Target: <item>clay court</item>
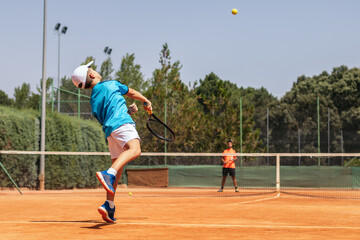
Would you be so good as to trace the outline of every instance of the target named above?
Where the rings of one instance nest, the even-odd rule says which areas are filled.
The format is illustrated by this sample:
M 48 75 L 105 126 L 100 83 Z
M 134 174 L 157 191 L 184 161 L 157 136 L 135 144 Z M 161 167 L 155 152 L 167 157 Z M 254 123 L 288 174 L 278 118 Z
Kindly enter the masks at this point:
M 24 190 L 22 196 L 16 191 L 0 191 L 0 239 L 26 239 L 30 240 L 41 239 L 359 239 L 360 233 L 360 203 L 358 199 L 331 199 L 304 197 L 286 194 L 281 194 L 279 198 L 275 193 L 252 195 L 242 192 L 236 195 L 230 190 L 225 191 L 222 198 L 217 194 L 210 195 L 216 190 L 208 189 L 199 195 L 197 189 L 179 190 L 165 190 L 119 189 L 116 201 L 116 224 L 108 224 L 103 221 L 97 211 L 98 206 L 102 204 L 105 199 L 105 195 L 102 189 L 94 190 L 34 191 Z M 128 194 L 131 190 L 132 196 Z

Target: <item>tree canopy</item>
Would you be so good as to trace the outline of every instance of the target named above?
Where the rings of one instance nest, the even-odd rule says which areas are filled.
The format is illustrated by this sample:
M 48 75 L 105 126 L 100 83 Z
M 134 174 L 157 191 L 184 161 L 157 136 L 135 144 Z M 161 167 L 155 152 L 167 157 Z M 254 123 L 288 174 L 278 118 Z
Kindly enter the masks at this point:
M 162 118 L 173 128 L 177 136 L 176 141 L 168 145 L 168 151 L 201 152 L 219 152 L 225 148 L 227 139 L 233 139 L 236 151 L 251 152 L 298 152 L 301 139 L 301 152 L 317 152 L 317 116 L 317 98 L 319 98 L 321 152 L 327 152 L 329 147 L 331 152 L 359 152 L 360 133 L 358 129 L 360 122 L 360 69 L 343 66 L 333 68 L 331 73 L 324 71 L 317 75 L 311 77 L 305 76 L 299 76 L 291 88 L 282 98 L 278 99 L 264 88 L 255 89 L 251 87 L 245 88 L 223 79 L 214 72 L 209 73 L 201 79 L 196 80 L 193 84 L 186 85 L 181 76 L 182 65 L 179 60 L 173 61 L 169 46 L 166 42 L 162 47 L 159 54 L 159 66 L 153 72 L 151 78 L 145 79 L 134 53 L 127 53 L 123 56 L 119 68 L 115 69 L 110 57 L 100 64 L 99 72 L 103 77 L 104 81 L 113 79 L 141 92 L 152 101 L 155 112 Z M 78 90 L 72 83 L 71 78 L 66 76 L 61 79 L 61 112 L 68 114 L 77 114 L 79 104 L 83 118 L 91 118 L 90 114 L 91 110 L 88 97 L 81 97 L 80 105 L 78 101 Z M 41 91 L 38 87 L 37 93 L 31 93 L 29 84 L 24 83 L 14 89 L 14 99 L 9 98 L 6 93 L 0 90 L 0 104 L 20 108 L 39 108 Z M 164 143 L 151 136 L 145 128 L 146 112 L 141 110 L 133 116 L 142 139 L 143 151 L 164 151 Z M 53 80 L 49 78 L 47 82 L 47 95 L 48 109 L 50 109 L 51 98 L 56 101 L 56 93 L 52 93 L 51 85 Z M 240 97 L 242 101 L 242 140 L 243 146 L 240 150 Z M 82 64 L 95 61 L 92 67 L 95 71 L 98 67 L 94 57 L 88 56 Z M 91 90 L 81 90 L 80 94 L 90 97 Z M 127 99 L 129 105 L 135 101 Z M 269 119 L 269 129 L 267 129 L 267 119 Z M 331 139 L 328 147 L 327 138 Z

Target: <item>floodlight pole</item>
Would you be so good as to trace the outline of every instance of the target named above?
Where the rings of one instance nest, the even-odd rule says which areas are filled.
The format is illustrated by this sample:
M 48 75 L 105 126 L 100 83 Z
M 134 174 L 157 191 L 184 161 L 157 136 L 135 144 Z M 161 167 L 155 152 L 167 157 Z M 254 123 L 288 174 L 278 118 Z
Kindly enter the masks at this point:
M 111 56 L 112 48 L 111 48 L 107 46 L 106 46 L 104 50 L 104 53 L 108 56 L 108 60 Z M 104 80 L 108 80 L 110 76 L 106 75 L 103 76 Z
M 42 99 L 41 116 L 41 151 L 44 152 L 45 150 L 45 129 L 46 107 L 46 25 L 47 13 L 46 8 L 47 10 L 47 4 L 46 0 L 44 0 L 44 9 L 43 30 L 43 46 L 42 67 L 42 96 L 41 101 Z M 41 154 L 40 159 L 40 164 L 39 183 L 39 190 L 45 190 L 45 154 Z
M 59 113 L 60 111 L 60 91 L 61 93 L 60 87 L 60 83 L 61 79 L 60 78 L 60 38 L 61 34 L 64 34 L 65 36 L 67 29 L 67 27 L 65 26 L 62 27 L 62 30 L 60 30 L 61 23 L 57 23 L 55 27 L 55 31 L 57 32 L 58 36 L 58 77 L 58 87 L 57 100 L 57 108 Z
M 59 114 L 60 112 L 60 37 L 61 33 L 62 32 L 58 31 L 58 84 L 57 88 L 58 86 L 57 103 L 57 108 Z

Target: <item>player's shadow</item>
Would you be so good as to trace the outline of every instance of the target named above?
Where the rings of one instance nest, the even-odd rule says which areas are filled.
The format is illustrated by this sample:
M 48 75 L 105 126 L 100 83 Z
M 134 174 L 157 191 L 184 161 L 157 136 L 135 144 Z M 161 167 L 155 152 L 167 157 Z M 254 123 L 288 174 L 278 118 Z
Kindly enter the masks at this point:
M 102 229 L 102 227 L 110 225 L 114 225 L 114 223 L 110 223 L 102 222 L 97 224 L 96 224 L 92 226 L 86 227 L 82 227 L 80 228 L 93 229 Z
M 93 225 L 93 226 L 86 227 L 82 227 L 80 228 L 95 229 L 102 229 L 102 227 L 112 225 L 116 225 L 116 223 L 107 223 L 101 222 L 101 223 Z M 146 217 L 135 217 L 131 218 L 117 218 L 117 221 L 121 221 L 136 220 L 145 220 L 148 218 Z M 97 221 L 96 223 L 98 223 Z
M 36 223 L 36 222 L 41 223 L 95 223 L 95 225 L 88 227 L 80 227 L 80 228 L 97 229 L 102 229 L 102 227 L 109 225 L 115 225 L 112 223 L 108 223 L 94 220 L 90 220 L 68 221 L 60 221 L 51 220 L 47 221 L 30 221 Z
M 92 223 L 96 224 L 88 227 L 81 227 L 79 228 L 96 229 L 101 229 L 105 226 L 116 225 L 116 223 L 107 223 L 102 221 L 90 220 L 82 220 L 64 221 L 49 220 L 45 221 L 29 221 L 36 223 L 36 222 L 41 223 Z M 131 217 L 129 218 L 117 218 L 118 221 L 139 220 L 145 220 L 148 218 L 146 217 Z

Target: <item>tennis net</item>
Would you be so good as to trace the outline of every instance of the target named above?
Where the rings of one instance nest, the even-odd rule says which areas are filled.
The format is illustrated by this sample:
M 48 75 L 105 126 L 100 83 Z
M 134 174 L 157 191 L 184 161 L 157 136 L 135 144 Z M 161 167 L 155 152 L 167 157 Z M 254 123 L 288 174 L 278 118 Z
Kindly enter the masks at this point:
M 214 153 L 143 153 L 140 157 L 130 163 L 125 167 L 123 176 L 120 181 L 120 186 L 127 187 L 127 190 L 120 187 L 118 192 L 130 190 L 134 193 L 150 194 L 158 194 L 168 196 L 244 196 L 282 193 L 287 195 L 332 198 L 360 199 L 360 168 L 357 164 L 360 154 L 327 154 L 305 153 L 300 154 L 282 153 L 272 153 L 268 154 L 254 153 L 237 154 L 235 178 L 240 192 L 235 193 L 232 177 L 227 177 L 223 192 L 217 192 L 222 182 L 222 165 L 221 158 L 224 154 Z M 100 187 L 94 172 L 106 169 L 110 166 L 110 153 L 15 151 L 8 151 L 0 150 L 0 160 L 11 175 L 20 188 L 38 188 L 38 166 L 41 153 L 46 155 L 45 176 L 45 189 L 95 188 Z M 0 169 L 0 187 L 9 188 L 13 187 L 11 182 Z

